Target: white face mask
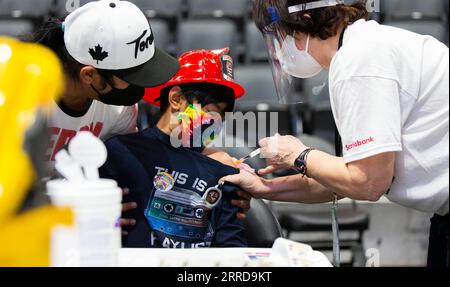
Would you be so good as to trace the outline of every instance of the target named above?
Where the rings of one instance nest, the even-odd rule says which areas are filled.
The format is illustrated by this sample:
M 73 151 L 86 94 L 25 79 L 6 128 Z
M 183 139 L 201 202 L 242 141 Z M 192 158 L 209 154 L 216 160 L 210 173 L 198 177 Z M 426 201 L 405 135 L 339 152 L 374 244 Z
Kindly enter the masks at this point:
M 284 40 L 281 48 L 277 45 L 275 45 L 279 47 L 275 47 L 277 51 L 277 56 L 284 71 L 288 74 L 294 77 L 304 79 L 313 77 L 320 73 L 323 69 L 321 65 L 308 53 L 309 47 L 310 36 L 308 35 L 306 46 L 306 50 L 299 50 L 296 45 L 295 38 L 291 36 L 287 36 Z

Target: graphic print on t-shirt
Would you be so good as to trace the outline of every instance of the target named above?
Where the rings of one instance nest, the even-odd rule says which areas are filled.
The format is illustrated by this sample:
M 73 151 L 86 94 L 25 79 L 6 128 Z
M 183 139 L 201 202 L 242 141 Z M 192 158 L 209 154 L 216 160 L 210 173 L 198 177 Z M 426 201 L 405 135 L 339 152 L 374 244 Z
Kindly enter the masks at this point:
M 156 191 L 154 195 L 150 200 L 147 208 L 145 212 L 146 217 L 153 230 L 169 235 L 198 240 L 206 237 L 206 229 L 209 223 L 209 217 L 211 210 L 207 208 L 205 203 L 197 193 L 184 189 L 175 187 L 170 191 Z
M 145 217 L 153 232 L 152 245 L 156 243 L 156 239 L 164 248 L 167 242 L 173 242 L 172 247 L 184 248 L 203 247 L 210 246 L 214 235 L 213 229 L 210 224 L 212 210 L 213 206 L 206 201 L 205 197 L 201 195 L 196 191 L 174 186 L 168 189 L 166 184 L 163 188 L 157 188 L 158 184 L 154 184 L 156 180 L 161 180 L 161 175 L 170 176 L 170 174 L 159 172 L 155 177 L 152 192 L 145 210 Z M 215 205 L 219 203 L 221 199 L 219 197 Z M 201 180 L 197 178 L 196 182 Z
M 99 101 L 93 100 L 87 112 L 83 114 L 70 114 L 75 112 L 70 110 L 66 107 L 61 106 L 55 102 L 52 105 L 52 113 L 49 115 L 48 122 L 49 145 L 42 157 L 50 169 L 54 168 L 55 155 L 65 146 L 69 143 L 72 138 L 76 136 L 78 132 L 85 131 L 91 132 L 95 136 L 104 141 L 116 135 L 123 135 L 137 132 L 137 116 L 138 114 L 137 105 L 126 107 L 113 106 L 107 105 Z
M 44 161 L 55 161 L 55 157 L 58 152 L 65 146 L 77 135 L 78 131 L 55 127 L 48 128 L 48 132 L 50 139 L 49 146 L 45 154 Z M 80 128 L 79 131 L 88 131 L 95 135 L 93 136 L 100 137 L 101 132 L 104 126 L 104 122 L 95 122 Z

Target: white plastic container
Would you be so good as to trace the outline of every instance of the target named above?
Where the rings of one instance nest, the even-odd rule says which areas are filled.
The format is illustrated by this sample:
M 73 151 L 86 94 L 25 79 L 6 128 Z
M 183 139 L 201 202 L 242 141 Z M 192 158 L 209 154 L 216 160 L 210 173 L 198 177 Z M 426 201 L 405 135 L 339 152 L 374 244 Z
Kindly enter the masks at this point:
M 60 227 L 55 229 L 53 237 L 52 248 L 52 265 L 60 267 L 71 267 L 75 266 L 86 267 L 115 267 L 119 265 L 118 259 L 121 246 L 121 232 L 120 225 L 122 192 L 115 181 L 110 180 L 106 180 L 71 182 L 63 180 L 55 180 L 47 183 L 47 190 L 52 202 L 56 206 L 72 207 L 75 215 L 75 228 L 69 229 Z

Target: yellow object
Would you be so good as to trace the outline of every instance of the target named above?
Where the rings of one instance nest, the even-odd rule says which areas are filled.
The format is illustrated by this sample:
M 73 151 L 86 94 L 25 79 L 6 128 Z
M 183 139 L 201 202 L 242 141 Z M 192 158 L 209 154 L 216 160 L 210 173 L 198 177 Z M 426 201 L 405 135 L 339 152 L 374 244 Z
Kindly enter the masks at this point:
M 48 49 L 35 44 L 24 43 L 10 38 L 0 37 L 0 267 L 4 264 L 14 264 L 32 266 L 40 266 L 48 264 L 49 234 L 50 226 L 58 222 L 70 224 L 69 213 L 49 208 L 34 211 L 19 218 L 15 218 L 34 179 L 33 167 L 28 156 L 23 149 L 26 130 L 33 124 L 37 109 L 48 109 L 53 100 L 62 93 L 64 80 L 62 69 L 58 59 L 54 53 Z M 34 253 L 28 253 L 28 257 L 23 256 L 25 251 Z M 14 259 L 14 254 L 18 255 Z
M 50 265 L 50 250 L 51 230 L 55 225 L 62 224 L 70 225 L 73 221 L 71 209 L 59 209 L 55 207 L 44 207 L 32 211 L 12 219 L 5 225 L 0 227 L 0 267 L 46 267 Z
M 0 38 L 0 160 L 0 225 L 16 212 L 22 202 L 33 179 L 33 170 L 28 157 L 23 148 L 25 132 L 33 123 L 37 109 L 47 107 L 55 97 L 61 93 L 63 88 L 63 74 L 57 57 L 48 49 L 34 44 L 28 44 L 9 38 Z

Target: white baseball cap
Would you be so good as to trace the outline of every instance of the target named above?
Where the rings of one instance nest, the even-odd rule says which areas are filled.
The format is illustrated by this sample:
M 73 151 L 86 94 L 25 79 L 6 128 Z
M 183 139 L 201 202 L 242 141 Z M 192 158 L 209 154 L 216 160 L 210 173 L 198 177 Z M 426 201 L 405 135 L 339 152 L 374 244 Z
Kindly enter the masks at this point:
M 115 0 L 101 0 L 88 3 L 68 15 L 64 23 L 64 38 L 67 51 L 75 60 L 84 65 L 89 65 L 99 69 L 108 70 L 121 79 L 131 84 L 142 87 L 151 87 L 158 86 L 170 80 L 179 71 L 179 64 L 178 60 L 155 47 L 154 36 L 148 20 L 140 9 L 131 2 Z

